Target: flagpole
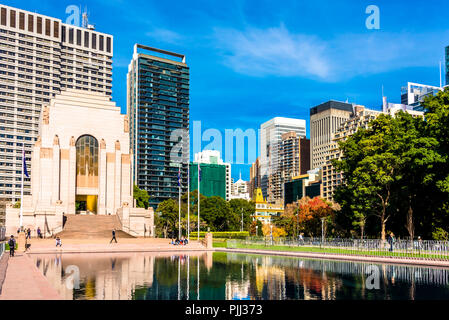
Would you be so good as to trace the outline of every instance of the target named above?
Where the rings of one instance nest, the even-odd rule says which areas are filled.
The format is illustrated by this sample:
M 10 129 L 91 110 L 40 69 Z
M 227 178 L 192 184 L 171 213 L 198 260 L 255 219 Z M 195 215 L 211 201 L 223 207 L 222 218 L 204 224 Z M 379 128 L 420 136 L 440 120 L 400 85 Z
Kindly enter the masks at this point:
M 187 196 L 188 200 L 187 207 L 187 220 L 188 218 L 187 227 L 187 238 L 189 242 L 190 240 L 190 165 L 188 162 L 187 170 L 188 188 Z
M 24 175 L 25 157 L 24 144 L 22 144 L 22 163 L 21 182 L 21 194 L 20 213 L 20 230 L 22 230 L 23 226 L 23 203 L 24 185 Z
M 200 238 L 200 166 L 199 157 L 198 159 L 198 228 L 198 240 L 197 238 L 198 242 Z
M 181 165 L 180 163 L 178 174 L 178 186 L 179 202 L 179 206 L 178 223 L 178 238 L 180 241 L 181 237 Z

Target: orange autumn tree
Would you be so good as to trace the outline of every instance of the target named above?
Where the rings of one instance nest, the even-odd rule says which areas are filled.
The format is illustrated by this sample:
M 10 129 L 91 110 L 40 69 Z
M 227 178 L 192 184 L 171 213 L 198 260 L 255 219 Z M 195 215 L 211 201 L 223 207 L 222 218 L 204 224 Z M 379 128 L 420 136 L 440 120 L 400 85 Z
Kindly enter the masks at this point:
M 328 226 L 333 220 L 335 211 L 339 209 L 338 206 L 326 201 L 320 197 L 315 197 L 312 199 L 308 197 L 303 197 L 303 198 L 291 204 L 287 205 L 283 214 L 278 218 L 274 220 L 275 225 L 284 229 L 289 236 L 297 237 L 300 233 L 304 233 L 308 236 L 312 237 L 321 236 L 321 218 L 324 218 L 324 234 L 326 234 Z
M 273 238 L 285 237 L 287 235 L 286 231 L 282 228 L 275 225 L 273 225 L 272 232 Z M 271 232 L 270 224 L 266 223 L 267 224 L 264 224 L 262 228 L 264 236 L 270 236 Z

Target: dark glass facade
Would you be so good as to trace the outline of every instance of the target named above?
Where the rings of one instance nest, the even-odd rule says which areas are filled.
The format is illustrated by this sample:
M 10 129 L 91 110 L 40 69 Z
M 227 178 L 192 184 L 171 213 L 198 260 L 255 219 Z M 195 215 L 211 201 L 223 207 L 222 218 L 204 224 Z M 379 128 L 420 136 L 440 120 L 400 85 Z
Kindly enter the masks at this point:
M 135 183 L 142 189 L 147 190 L 150 196 L 150 204 L 154 209 L 161 202 L 167 199 L 178 197 L 178 169 L 180 164 L 182 168 L 182 191 L 187 193 L 187 170 L 189 158 L 188 143 L 184 143 L 182 154 L 178 153 L 179 159 L 173 159 L 173 149 L 179 147 L 182 138 L 174 132 L 184 131 L 184 138 L 188 140 L 189 120 L 189 67 L 183 62 L 161 58 L 149 54 L 153 48 L 136 45 L 133 59 L 129 68 L 128 79 L 128 113 L 130 121 L 130 132 L 131 146 L 134 157 L 133 175 Z M 146 53 L 138 53 L 136 49 L 143 49 Z M 157 52 L 170 53 L 153 49 Z

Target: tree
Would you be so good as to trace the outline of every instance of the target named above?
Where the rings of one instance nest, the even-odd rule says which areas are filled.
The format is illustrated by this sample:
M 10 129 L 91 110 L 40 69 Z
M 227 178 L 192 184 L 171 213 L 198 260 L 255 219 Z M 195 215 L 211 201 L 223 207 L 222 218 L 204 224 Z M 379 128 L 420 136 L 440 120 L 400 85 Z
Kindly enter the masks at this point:
M 171 199 L 167 199 L 159 204 L 155 214 L 159 215 L 160 220 L 159 225 L 162 229 L 165 239 L 169 233 L 172 237 L 176 234 L 178 221 L 179 209 L 178 204 L 175 200 Z
M 240 224 L 241 226 L 241 221 L 242 211 L 243 213 L 243 230 L 249 230 L 251 223 L 251 217 L 255 212 L 255 203 L 252 201 L 248 201 L 244 199 L 233 199 L 229 201 L 229 203 L 230 207 L 233 212 L 233 215 L 239 217 Z
M 218 196 L 213 196 L 208 198 L 201 202 L 201 218 L 206 222 L 208 227 L 210 227 L 211 231 L 239 231 L 239 222 L 240 220 L 231 209 L 230 204 L 222 198 Z
M 340 141 L 339 145 L 344 155 L 343 159 L 333 163 L 337 170 L 343 173 L 344 181 L 344 185 L 340 188 L 345 192 L 351 193 L 359 199 L 357 201 L 360 205 L 364 203 L 361 199 L 368 199 L 365 204 L 373 205 L 374 213 L 380 220 L 381 232 L 381 239 L 385 241 L 386 229 L 386 225 L 391 216 L 388 210 L 390 204 L 392 193 L 392 188 L 401 165 L 401 162 L 398 156 L 394 151 L 395 147 L 395 138 L 398 132 L 392 117 L 388 115 L 381 115 L 371 122 L 368 129 L 361 128 L 355 134 L 351 136 L 345 141 Z M 368 212 L 372 208 L 366 208 Z
M 143 208 L 148 209 L 149 205 L 149 201 L 150 197 L 147 191 L 141 189 L 136 185 L 134 185 L 133 190 L 133 197 L 136 201 L 136 206 L 139 208 Z

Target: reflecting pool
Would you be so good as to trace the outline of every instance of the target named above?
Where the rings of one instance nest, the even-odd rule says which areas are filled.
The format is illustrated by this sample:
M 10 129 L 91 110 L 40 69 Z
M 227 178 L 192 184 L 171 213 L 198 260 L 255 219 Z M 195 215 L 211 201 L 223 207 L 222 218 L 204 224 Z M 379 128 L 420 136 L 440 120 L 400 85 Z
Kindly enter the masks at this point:
M 382 300 L 449 299 L 449 269 L 405 266 L 406 265 L 373 264 L 330 260 L 318 260 L 289 257 L 254 255 L 214 252 L 185 254 L 162 253 L 80 254 L 31 255 L 39 269 L 59 292 L 64 299 L 125 300 L 135 299 L 162 300 L 176 300 L 180 299 L 199 300 L 265 299 L 323 300 L 350 299 Z

